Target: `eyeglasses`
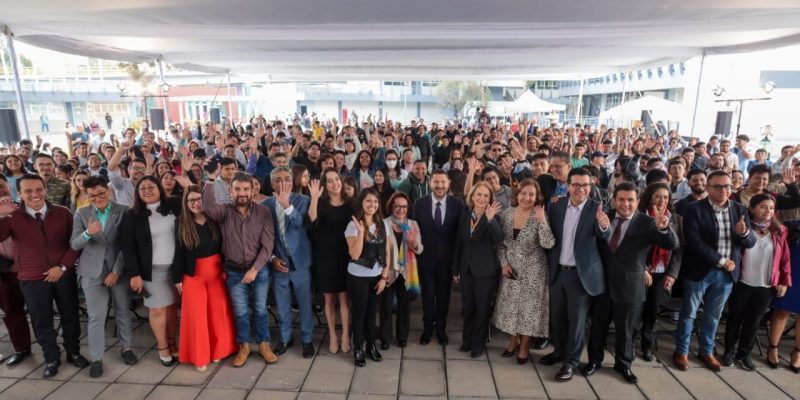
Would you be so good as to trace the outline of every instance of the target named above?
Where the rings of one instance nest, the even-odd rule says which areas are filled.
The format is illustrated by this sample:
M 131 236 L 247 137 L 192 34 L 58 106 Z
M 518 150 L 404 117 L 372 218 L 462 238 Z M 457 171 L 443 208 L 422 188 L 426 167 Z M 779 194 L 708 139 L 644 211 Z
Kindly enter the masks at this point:
M 732 186 L 731 184 L 721 185 L 717 184 L 719 185 L 711 185 L 707 186 L 710 187 L 718 191 L 722 191 L 724 190 L 728 191 L 732 190 Z
M 193 198 L 187 199 L 187 204 L 201 203 L 202 201 L 202 197 L 197 197 L 199 198 Z
M 100 198 L 106 195 L 107 193 L 107 191 L 103 190 L 105 191 L 98 192 L 94 194 L 90 194 L 87 196 L 89 200 L 94 200 L 98 198 Z
M 141 192 L 156 191 L 159 189 L 155 186 L 142 186 L 137 189 Z
M 569 185 L 571 186 L 570 187 L 575 190 L 585 189 L 584 190 L 591 188 L 591 184 L 580 184 L 574 183 Z
M 408 206 L 406 205 L 395 205 L 394 204 L 393 209 L 398 210 L 403 210 L 408 209 Z

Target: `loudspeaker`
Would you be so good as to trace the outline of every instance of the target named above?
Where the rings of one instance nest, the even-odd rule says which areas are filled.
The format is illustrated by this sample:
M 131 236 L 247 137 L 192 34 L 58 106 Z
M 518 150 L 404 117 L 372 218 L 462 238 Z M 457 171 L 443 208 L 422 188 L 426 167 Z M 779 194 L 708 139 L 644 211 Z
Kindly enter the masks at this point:
M 13 143 L 19 142 L 21 138 L 17 117 L 15 109 L 0 109 L 0 142 L 6 145 Z
M 210 121 L 213 123 L 217 124 L 221 123 L 220 113 L 220 109 L 218 108 L 211 108 L 210 111 Z
M 732 111 L 718 111 L 717 114 L 715 128 L 715 135 L 724 137 L 728 136 L 731 132 L 731 128 L 733 113 Z
M 651 117 L 652 115 L 652 110 L 642 110 L 641 113 L 641 119 L 643 126 L 647 132 L 650 132 L 653 128 L 653 122 Z
M 165 130 L 164 110 L 159 108 L 149 109 L 150 117 L 150 124 L 149 129 L 158 131 Z

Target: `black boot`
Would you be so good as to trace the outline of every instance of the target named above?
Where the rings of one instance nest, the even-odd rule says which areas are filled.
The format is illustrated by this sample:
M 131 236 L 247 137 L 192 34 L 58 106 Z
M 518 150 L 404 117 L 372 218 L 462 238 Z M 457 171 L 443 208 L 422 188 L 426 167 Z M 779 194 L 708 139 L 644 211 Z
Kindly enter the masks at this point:
M 358 367 L 363 367 L 366 365 L 365 358 L 364 350 L 362 345 L 358 345 L 360 346 L 355 346 L 353 349 L 355 364 Z
M 382 356 L 379 352 L 374 343 L 375 342 L 369 342 L 366 346 L 366 352 L 372 360 L 376 362 L 380 362 L 382 360 Z

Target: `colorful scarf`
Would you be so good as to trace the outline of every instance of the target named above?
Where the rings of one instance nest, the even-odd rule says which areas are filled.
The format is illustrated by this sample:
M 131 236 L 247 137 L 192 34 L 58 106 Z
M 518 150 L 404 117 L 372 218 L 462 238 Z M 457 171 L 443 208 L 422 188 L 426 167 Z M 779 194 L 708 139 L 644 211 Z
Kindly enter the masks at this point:
M 650 263 L 650 273 L 661 273 L 665 272 L 670 258 L 670 250 L 663 249 L 653 244 L 651 251 L 649 259 Z M 648 215 L 655 218 L 655 215 L 652 210 L 652 208 L 648 208 Z M 671 217 L 670 211 L 666 211 L 667 218 Z
M 407 233 L 410 227 L 407 221 L 403 222 L 399 222 L 392 218 L 392 221 L 402 228 L 403 234 L 403 238 L 402 243 L 398 243 L 398 250 L 397 265 L 400 270 L 405 269 L 405 286 L 409 294 L 410 301 L 419 297 L 421 292 L 418 267 L 416 256 L 410 245 L 407 245 Z

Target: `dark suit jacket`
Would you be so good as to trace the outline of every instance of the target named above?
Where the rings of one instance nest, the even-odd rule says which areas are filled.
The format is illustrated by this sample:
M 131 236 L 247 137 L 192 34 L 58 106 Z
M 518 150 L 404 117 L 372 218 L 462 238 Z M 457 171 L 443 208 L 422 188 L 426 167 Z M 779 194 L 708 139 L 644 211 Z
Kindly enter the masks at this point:
M 437 260 L 441 266 L 445 264 L 448 268 L 452 267 L 457 228 L 465 207 L 462 201 L 452 196 L 447 196 L 444 220 L 441 227 L 437 227 L 433 220 L 433 210 L 432 195 L 427 195 L 417 200 L 414 205 L 414 216 L 420 228 L 420 233 L 424 250 L 418 257 L 421 268 L 436 265 Z
M 645 302 L 646 290 L 644 279 L 645 266 L 653 244 L 665 249 L 669 250 L 679 247 L 679 239 L 677 234 L 671 227 L 665 232 L 658 231 L 653 218 L 640 212 L 636 211 L 628 223 L 628 227 L 620 241 L 616 252 L 612 253 L 607 240 L 598 240 L 598 245 L 605 269 L 609 293 L 612 300 L 616 303 L 623 303 L 628 304 Z M 613 211 L 608 214 L 611 221 L 615 218 L 615 212 Z
M 580 216 L 575 235 L 573 252 L 575 256 L 577 270 L 584 288 L 589 295 L 596 296 L 605 292 L 605 275 L 598 249 L 597 238 L 607 240 L 612 236 L 611 228 L 602 233 L 595 216 L 599 203 L 588 198 Z M 569 201 L 566 197 L 551 205 L 548 211 L 548 216 L 556 241 L 556 245 L 548 251 L 550 285 L 554 284 L 559 271 L 559 261 L 563 239 L 564 221 Z
M 122 243 L 122 250 L 125 261 L 124 271 L 126 276 L 132 277 L 141 276 L 142 280 L 152 281 L 152 259 L 153 245 L 148 216 L 141 214 L 132 208 L 127 210 L 123 216 L 121 225 L 120 239 Z M 173 196 L 162 201 L 162 206 L 167 208 L 169 212 L 178 216 L 181 211 L 181 200 Z
M 548 174 L 543 174 L 536 178 L 542 193 L 544 204 L 550 204 L 551 199 L 555 191 L 557 186 L 557 182 L 553 176 Z
M 681 276 L 696 281 L 702 280 L 712 268 L 720 268 L 718 263 L 722 256 L 717 251 L 718 235 L 714 213 L 710 200 L 706 199 L 689 204 L 684 208 L 683 223 L 683 232 L 686 243 L 681 271 Z M 732 272 L 734 281 L 738 281 L 741 265 L 741 260 L 744 249 L 753 247 L 756 240 L 752 230 L 748 230 L 747 236 L 740 236 L 735 231 L 735 227 L 741 216 L 745 215 L 745 221 L 749 227 L 750 223 L 747 209 L 739 203 L 734 201 L 729 201 L 728 206 L 730 222 L 730 233 L 732 249 L 730 259 L 735 262 L 736 267 Z
M 473 232 L 470 232 L 471 212 L 467 211 L 461 216 L 456 237 L 453 271 L 453 275 L 462 275 L 468 272 L 474 277 L 496 277 L 500 271 L 500 265 L 497 253 L 497 247 L 504 241 L 504 234 L 499 214 L 489 222 L 485 215 L 481 216 Z

